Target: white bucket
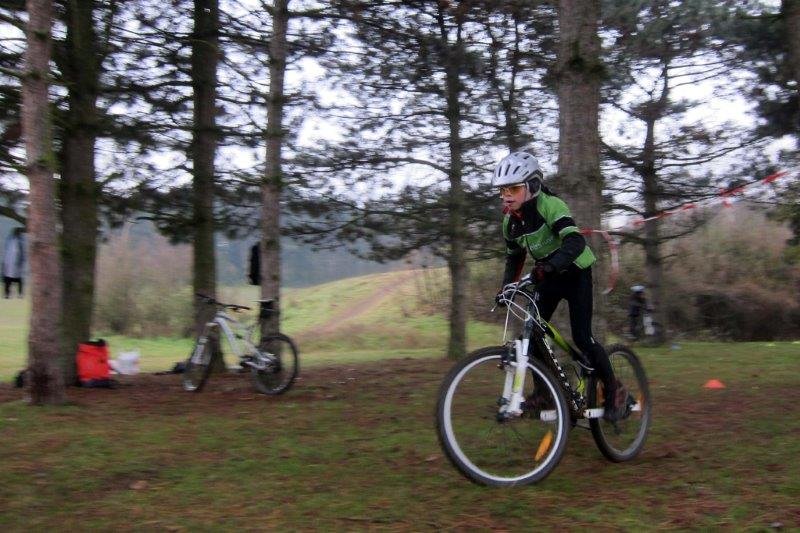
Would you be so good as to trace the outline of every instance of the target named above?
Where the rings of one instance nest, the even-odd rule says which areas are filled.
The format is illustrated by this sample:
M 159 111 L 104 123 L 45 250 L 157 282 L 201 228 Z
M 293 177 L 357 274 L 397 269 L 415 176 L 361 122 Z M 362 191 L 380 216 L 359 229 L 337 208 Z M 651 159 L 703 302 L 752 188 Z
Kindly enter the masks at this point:
M 109 361 L 109 365 L 119 374 L 126 375 L 134 375 L 140 372 L 139 366 L 140 354 L 139 350 L 133 350 L 135 351 L 120 352 L 117 358 Z

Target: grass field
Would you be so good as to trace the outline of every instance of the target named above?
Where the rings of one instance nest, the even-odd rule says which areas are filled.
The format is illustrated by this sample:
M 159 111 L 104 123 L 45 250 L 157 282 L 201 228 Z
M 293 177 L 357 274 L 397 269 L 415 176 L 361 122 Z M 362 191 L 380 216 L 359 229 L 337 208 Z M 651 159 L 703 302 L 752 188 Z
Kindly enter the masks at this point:
M 440 317 L 416 318 L 390 298 L 376 298 L 373 291 L 357 292 L 361 279 L 345 282 L 346 294 L 334 285 L 287 294 L 286 329 L 312 348 L 302 353 L 302 377 L 288 394 L 275 398 L 256 395 L 246 375 L 213 375 L 202 394 L 183 393 L 178 375 L 121 377 L 122 386 L 115 390 L 69 389 L 70 406 L 34 408 L 25 405 L 22 391 L 0 384 L 0 531 L 67 529 L 199 531 L 203 530 L 487 530 L 641 529 L 762 530 L 800 528 L 800 343 L 682 343 L 678 349 L 638 349 L 650 377 L 655 422 L 642 456 L 628 464 L 605 462 L 586 430 L 572 431 L 566 455 L 552 475 L 538 485 L 507 490 L 480 488 L 463 479 L 443 457 L 435 437 L 433 415 L 439 383 L 452 363 L 438 357 L 447 331 Z M 145 367 L 161 371 L 188 349 L 188 341 L 110 338 L 114 348 L 130 342 L 142 351 Z M 13 302 L 0 313 L 0 350 L 23 346 L 24 302 Z M 394 276 L 369 278 L 366 284 L 409 300 Z M 496 343 L 496 328 L 472 325 L 474 345 Z M 412 335 L 416 327 L 430 345 L 403 350 L 404 337 L 390 331 Z M 701 386 L 712 377 L 724 381 L 726 389 L 712 391 Z M 375 342 L 371 349 L 346 348 Z M 245 292 L 229 295 L 247 301 Z
M 643 455 L 628 465 L 605 462 L 587 432 L 576 428 L 572 433 L 565 458 L 551 476 L 539 485 L 505 490 L 476 487 L 458 475 L 440 453 L 433 429 L 433 411 L 439 382 L 451 363 L 440 359 L 396 360 L 310 369 L 286 396 L 270 398 L 255 394 L 244 375 L 213 376 L 206 391 L 198 395 L 181 392 L 178 376 L 140 376 L 128 379 L 120 390 L 70 390 L 74 405 L 60 408 L 29 408 L 20 399 L 20 393 L 4 384 L 0 391 L 0 526 L 5 532 L 59 528 L 135 530 L 336 530 L 543 529 L 765 529 L 800 527 L 800 391 L 797 374 L 800 344 L 695 344 L 673 351 L 647 350 L 643 354 L 654 395 L 654 425 Z M 705 390 L 701 385 L 711 377 L 725 381 L 727 389 Z

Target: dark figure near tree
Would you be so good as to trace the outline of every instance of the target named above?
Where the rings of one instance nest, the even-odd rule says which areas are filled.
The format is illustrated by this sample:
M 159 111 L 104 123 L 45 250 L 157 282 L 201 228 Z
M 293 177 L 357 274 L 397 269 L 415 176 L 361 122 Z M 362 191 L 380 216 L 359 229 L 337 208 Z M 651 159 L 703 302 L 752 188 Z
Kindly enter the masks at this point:
M 629 332 L 632 339 L 637 340 L 641 338 L 644 333 L 644 322 L 645 314 L 650 310 L 648 306 L 644 290 L 644 286 L 640 285 L 631 286 L 631 294 L 629 300 L 629 310 L 628 314 L 629 320 Z
M 11 288 L 15 283 L 17 286 L 17 294 L 20 299 L 23 295 L 23 282 L 25 258 L 25 247 L 23 233 L 23 228 L 17 227 L 12 230 L 5 242 L 2 263 L 2 273 L 4 293 L 4 298 L 11 298 Z

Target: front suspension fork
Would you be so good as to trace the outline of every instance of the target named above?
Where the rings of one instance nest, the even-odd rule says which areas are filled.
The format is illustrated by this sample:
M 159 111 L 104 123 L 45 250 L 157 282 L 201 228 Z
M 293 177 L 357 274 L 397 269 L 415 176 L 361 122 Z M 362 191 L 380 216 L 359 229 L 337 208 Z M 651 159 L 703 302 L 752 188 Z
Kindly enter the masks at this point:
M 515 362 L 510 362 L 505 368 L 506 373 L 502 398 L 499 413 L 506 418 L 511 417 L 517 417 L 522 415 L 522 405 L 525 401 L 524 394 L 524 385 L 529 358 L 527 357 L 529 341 L 528 338 L 514 340 Z

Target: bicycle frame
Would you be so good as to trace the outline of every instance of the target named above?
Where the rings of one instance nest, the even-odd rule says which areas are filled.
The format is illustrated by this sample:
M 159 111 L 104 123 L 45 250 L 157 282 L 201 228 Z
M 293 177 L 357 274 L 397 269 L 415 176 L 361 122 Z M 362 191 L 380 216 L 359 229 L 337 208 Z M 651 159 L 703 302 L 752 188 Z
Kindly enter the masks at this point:
M 525 400 L 523 391 L 531 345 L 533 341 L 544 361 L 554 370 L 562 388 L 565 392 L 573 415 L 591 418 L 602 416 L 602 409 L 585 410 L 586 400 L 581 391 L 573 389 L 564 369 L 547 341 L 547 337 L 551 338 L 555 344 L 569 354 L 582 370 L 581 380 L 585 378 L 594 370 L 579 351 L 569 344 L 553 325 L 543 319 L 539 313 L 536 303 L 536 293 L 531 293 L 521 290 L 517 285 L 503 300 L 507 307 L 507 312 L 504 330 L 504 344 L 511 345 L 507 339 L 509 319 L 512 315 L 523 321 L 523 332 L 513 342 L 516 361 L 508 361 L 501 405 L 499 413 L 504 416 L 520 416 L 522 412 L 521 406 Z M 525 297 L 526 303 L 524 307 L 513 300 L 517 295 Z
M 257 349 L 250 339 L 253 327 L 248 327 L 243 324 L 223 311 L 218 311 L 210 322 L 206 323 L 206 327 L 212 329 L 218 327 L 224 334 L 232 351 L 237 358 L 241 359 L 248 354 L 256 353 Z M 247 335 L 242 335 L 241 332 L 247 332 Z M 241 348 L 244 344 L 244 350 Z

